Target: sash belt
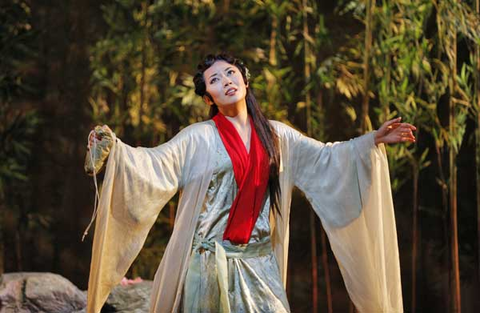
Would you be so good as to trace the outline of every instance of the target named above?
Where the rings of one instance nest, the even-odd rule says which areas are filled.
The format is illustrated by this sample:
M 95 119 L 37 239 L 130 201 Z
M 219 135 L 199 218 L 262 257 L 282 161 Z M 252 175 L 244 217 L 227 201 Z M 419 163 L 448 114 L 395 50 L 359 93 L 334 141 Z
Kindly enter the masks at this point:
M 270 254 L 272 250 L 270 238 L 266 237 L 264 241 L 250 243 L 243 245 L 233 245 L 226 241 L 223 244 L 215 240 L 206 240 L 196 235 L 194 239 L 191 263 L 188 273 L 186 282 L 189 286 L 194 288 L 187 288 L 188 291 L 196 290 L 200 284 L 201 258 L 201 253 L 207 250 L 215 254 L 217 277 L 219 286 L 220 304 L 220 313 L 231 313 L 228 294 L 228 266 L 227 259 L 241 259 L 264 256 Z M 184 296 L 187 303 L 192 303 L 194 296 L 191 291 Z

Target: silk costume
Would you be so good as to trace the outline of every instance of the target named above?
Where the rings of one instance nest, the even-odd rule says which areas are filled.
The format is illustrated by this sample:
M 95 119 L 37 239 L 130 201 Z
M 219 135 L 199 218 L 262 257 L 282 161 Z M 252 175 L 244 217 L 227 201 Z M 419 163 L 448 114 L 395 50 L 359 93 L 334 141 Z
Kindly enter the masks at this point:
M 288 258 L 289 216 L 292 189 L 295 185 L 302 190 L 321 220 L 340 268 L 348 293 L 359 312 L 403 312 L 397 240 L 387 160 L 383 145 L 375 146 L 373 132 L 349 141 L 324 144 L 303 135 L 287 125 L 272 120 L 273 126 L 279 137 L 281 153 L 280 182 L 281 190 L 280 209 L 282 214 L 270 215 L 270 239 L 282 282 L 286 283 L 286 267 Z M 155 277 L 151 297 L 151 312 L 178 312 L 181 308 L 185 281 L 190 263 L 198 223 L 208 190 L 214 176 L 218 156 L 215 151 L 219 140 L 212 120 L 191 125 L 184 129 L 170 141 L 155 148 L 133 148 L 115 138 L 107 163 L 96 223 L 89 282 L 87 312 L 99 312 L 110 291 L 122 278 L 139 252 L 150 229 L 162 208 L 177 191 L 181 192 L 173 233 Z
M 238 194 L 238 187 L 231 160 L 222 140 L 216 140 L 215 155 L 215 168 L 198 221 L 196 228 L 190 261 L 187 273 L 182 301 L 182 312 L 194 312 L 203 313 L 228 311 L 235 312 L 272 312 L 281 313 L 290 312 L 288 301 L 284 290 L 275 256 L 271 248 L 269 215 L 270 203 L 267 191 L 260 214 L 254 225 L 248 244 L 248 249 L 238 245 L 234 245 L 223 239 L 232 204 Z M 216 252 L 217 242 L 222 244 L 222 248 L 233 255 L 225 260 L 226 287 L 224 291 L 217 281 L 222 276 L 217 273 L 218 263 L 222 261 Z M 226 301 L 224 309 L 222 300 Z M 214 135 L 219 136 L 218 131 Z

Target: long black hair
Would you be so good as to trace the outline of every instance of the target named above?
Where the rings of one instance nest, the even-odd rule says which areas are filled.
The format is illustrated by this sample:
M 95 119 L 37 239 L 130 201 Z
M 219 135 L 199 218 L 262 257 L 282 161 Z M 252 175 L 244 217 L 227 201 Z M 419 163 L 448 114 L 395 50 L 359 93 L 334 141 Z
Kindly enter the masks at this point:
M 281 191 L 279 181 L 280 155 L 278 137 L 270 123 L 261 111 L 250 86 L 246 91 L 246 97 L 247 113 L 251 116 L 256 131 L 269 157 L 269 165 L 270 167 L 268 184 L 270 196 L 270 207 L 280 214 L 279 202 Z M 195 86 L 195 93 L 201 97 L 208 96 L 213 103 L 213 99 L 206 89 L 206 85 L 203 73 L 217 61 L 221 60 L 236 66 L 240 71 L 246 85 L 248 84 L 249 74 L 248 70 L 241 60 L 225 53 L 215 55 L 211 54 L 207 55 L 203 61 L 197 67 L 197 72 L 193 79 Z M 213 118 L 219 111 L 217 105 L 213 104 L 210 108 L 210 118 Z

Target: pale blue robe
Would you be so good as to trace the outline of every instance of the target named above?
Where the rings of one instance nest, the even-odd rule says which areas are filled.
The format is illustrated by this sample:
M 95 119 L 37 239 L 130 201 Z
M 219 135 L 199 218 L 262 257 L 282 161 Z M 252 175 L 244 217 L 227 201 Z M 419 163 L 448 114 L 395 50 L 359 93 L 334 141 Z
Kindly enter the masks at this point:
M 216 133 L 215 162 L 214 171 L 198 221 L 195 233 L 195 240 L 192 249 L 192 254 L 200 254 L 200 260 L 199 279 L 190 279 L 190 271 L 197 271 L 194 257 L 191 258 L 187 275 L 182 302 L 183 312 L 221 312 L 219 286 L 215 258 L 215 252 L 203 249 L 195 249 L 195 242 L 201 241 L 222 242 L 222 237 L 227 224 L 230 208 L 236 196 L 238 189 L 235 179 L 232 163 L 217 131 Z M 268 254 L 247 258 L 228 258 L 228 292 L 229 304 L 231 312 L 290 312 L 288 302 L 274 253 L 271 249 Z M 253 230 L 249 243 L 270 242 L 269 208 L 270 204 L 267 190 L 264 205 Z M 229 247 L 230 243 L 226 241 L 222 245 Z M 191 295 L 186 297 L 185 293 Z

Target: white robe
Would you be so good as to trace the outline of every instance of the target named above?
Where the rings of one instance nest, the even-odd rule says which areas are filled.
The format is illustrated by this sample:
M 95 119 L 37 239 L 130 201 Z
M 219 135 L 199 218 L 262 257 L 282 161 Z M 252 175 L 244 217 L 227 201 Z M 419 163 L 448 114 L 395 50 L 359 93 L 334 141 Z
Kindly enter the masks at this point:
M 292 188 L 296 186 L 302 190 L 321 220 L 340 268 L 348 292 L 358 312 L 403 312 L 398 249 L 387 159 L 383 145 L 376 147 L 374 143 L 374 132 L 348 141 L 325 144 L 305 136 L 287 125 L 275 121 L 271 122 L 280 139 L 281 159 L 280 177 L 281 195 L 280 203 L 281 215 L 271 215 L 271 238 L 284 286 L 286 282 L 289 236 L 289 220 Z M 215 155 L 213 151 L 216 129 L 210 120 L 191 125 L 180 132 L 171 140 L 154 148 L 133 148 L 116 139 L 108 158 L 96 223 L 89 280 L 87 307 L 87 313 L 98 313 L 113 287 L 119 283 L 142 248 L 148 233 L 161 210 L 177 191 L 181 193 L 173 232 L 155 276 L 151 297 L 151 312 L 175 312 L 179 309 L 183 286 L 188 266 L 194 232 L 208 186 L 211 180 Z

